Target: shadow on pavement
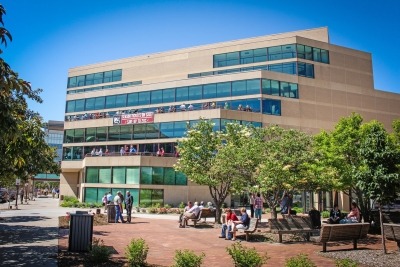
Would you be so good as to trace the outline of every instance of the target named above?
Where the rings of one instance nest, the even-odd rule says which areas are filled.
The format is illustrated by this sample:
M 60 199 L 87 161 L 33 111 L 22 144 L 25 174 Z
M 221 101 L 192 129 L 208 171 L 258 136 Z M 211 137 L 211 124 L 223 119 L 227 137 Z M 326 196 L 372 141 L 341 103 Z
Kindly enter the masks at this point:
M 11 244 L 17 244 L 32 243 L 36 242 L 52 240 L 57 239 L 58 233 L 58 227 L 47 227 L 27 226 L 19 225 L 15 226 L 0 224 L 0 245 Z
M 26 246 L 22 245 L 22 246 L 1 247 L 0 250 L 1 265 L 4 266 L 57 266 L 57 254 L 53 252 L 57 251 L 57 247 L 51 246 Z M 37 256 L 40 255 L 40 257 Z
M 45 220 L 51 219 L 52 218 L 41 216 L 16 216 L 12 217 L 1 217 L 4 219 L 0 221 L 2 223 L 14 223 L 27 222 L 31 222 Z

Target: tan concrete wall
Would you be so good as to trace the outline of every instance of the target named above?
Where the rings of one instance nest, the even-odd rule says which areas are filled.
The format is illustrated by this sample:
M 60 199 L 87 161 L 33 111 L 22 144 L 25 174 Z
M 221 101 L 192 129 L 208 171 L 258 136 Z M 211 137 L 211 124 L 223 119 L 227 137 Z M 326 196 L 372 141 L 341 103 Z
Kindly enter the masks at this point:
M 60 174 L 60 195 L 73 196 L 78 197 L 78 193 L 79 177 L 79 173 L 77 172 L 64 172 Z

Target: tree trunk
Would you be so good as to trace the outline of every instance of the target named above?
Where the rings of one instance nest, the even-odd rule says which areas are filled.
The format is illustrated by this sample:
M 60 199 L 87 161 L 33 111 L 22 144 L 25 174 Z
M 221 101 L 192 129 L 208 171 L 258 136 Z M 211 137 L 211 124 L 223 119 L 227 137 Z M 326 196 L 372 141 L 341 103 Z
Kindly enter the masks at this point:
M 276 219 L 277 218 L 277 214 L 276 207 L 274 207 L 270 209 L 271 211 L 271 219 Z
M 385 240 L 383 224 L 383 217 L 381 205 L 380 205 L 379 209 L 380 223 L 381 231 L 382 243 L 384 254 L 387 254 L 386 244 Z
M 223 202 L 221 203 L 217 202 L 214 200 L 216 204 L 216 215 L 215 222 L 219 224 L 221 224 L 221 214 L 222 210 L 221 207 Z

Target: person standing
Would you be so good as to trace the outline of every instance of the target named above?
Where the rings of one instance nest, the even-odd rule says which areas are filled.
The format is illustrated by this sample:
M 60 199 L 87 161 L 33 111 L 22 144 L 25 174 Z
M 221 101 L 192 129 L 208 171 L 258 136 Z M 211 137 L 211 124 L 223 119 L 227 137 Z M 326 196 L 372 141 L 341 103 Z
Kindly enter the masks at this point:
M 114 198 L 114 203 L 116 212 L 115 219 L 115 223 L 119 223 L 118 219 L 121 219 L 121 222 L 124 223 L 126 223 L 125 222 L 122 215 L 122 203 L 121 198 L 122 194 L 119 190 Z
M 21 188 L 20 192 L 19 192 L 21 204 L 23 204 L 24 193 L 24 189 Z
M 107 197 L 107 193 L 105 193 L 102 199 L 102 204 L 104 207 L 104 212 L 106 212 L 107 208 L 107 202 L 108 204 Z
M 257 197 L 255 199 L 255 217 L 259 220 L 257 221 L 261 222 L 262 211 L 263 205 L 263 199 L 261 197 L 260 193 L 257 193 Z
M 110 204 L 112 202 L 113 198 L 112 194 L 110 193 L 112 192 L 108 192 L 107 197 L 107 204 Z
M 125 202 L 125 206 L 127 214 L 127 220 L 130 224 L 131 220 L 131 217 L 132 207 L 134 199 L 132 195 L 131 196 L 130 191 L 127 191 L 126 193 Z
M 255 201 L 254 194 L 252 193 L 250 193 L 249 200 L 250 204 L 251 218 L 254 218 L 254 209 Z

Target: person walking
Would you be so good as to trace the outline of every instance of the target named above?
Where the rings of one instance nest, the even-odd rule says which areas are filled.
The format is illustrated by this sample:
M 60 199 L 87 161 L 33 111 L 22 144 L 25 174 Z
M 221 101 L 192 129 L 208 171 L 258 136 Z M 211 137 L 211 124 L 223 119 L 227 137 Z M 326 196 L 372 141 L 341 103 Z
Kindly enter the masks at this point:
M 134 199 L 132 195 L 131 196 L 130 191 L 127 191 L 126 193 L 125 202 L 125 206 L 127 214 L 127 220 L 130 224 L 131 220 L 131 217 L 132 207 Z
M 252 194 L 251 192 L 249 198 L 250 208 L 251 214 L 251 218 L 254 218 L 254 210 L 255 200 L 253 192 Z
M 262 211 L 263 205 L 263 199 L 261 197 L 260 193 L 257 193 L 257 197 L 255 199 L 255 217 L 259 220 L 257 221 L 261 222 Z

